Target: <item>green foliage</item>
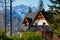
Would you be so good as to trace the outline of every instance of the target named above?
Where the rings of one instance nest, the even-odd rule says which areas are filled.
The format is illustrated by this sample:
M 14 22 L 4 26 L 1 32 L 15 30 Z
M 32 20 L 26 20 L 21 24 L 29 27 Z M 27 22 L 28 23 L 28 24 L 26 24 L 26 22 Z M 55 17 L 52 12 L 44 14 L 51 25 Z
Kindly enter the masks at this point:
M 4 35 L 4 30 L 0 30 L 0 38 L 1 38 L 6 35 Z
M 59 4 L 60 4 L 60 0 L 56 0 L 56 3 Z
M 0 30 L 0 40 L 11 40 L 11 38 L 7 37 L 4 30 Z
M 18 40 L 18 36 L 14 35 L 13 37 L 12 35 L 12 40 Z
M 22 36 L 18 35 L 13 35 L 11 38 L 5 35 L 7 34 L 3 34 L 6 32 L 2 30 L 0 30 L 0 31 L 0 40 L 42 40 L 42 35 L 41 34 L 37 34 L 36 32 L 27 31 L 26 30 Z
M 60 37 L 60 29 L 59 32 L 57 35 Z
M 5 35 L 6 37 L 5 32 L 4 30 L 0 30 L 0 40 L 4 40 L 6 38 Z
M 60 5 L 58 4 L 60 4 L 60 0 L 56 0 L 56 1 L 51 0 L 49 1 L 55 5 L 50 6 L 52 5 L 48 6 L 51 8 L 60 9 Z M 59 6 L 56 6 L 57 5 Z
M 22 35 L 20 39 L 23 40 L 42 40 L 42 35 L 38 34 L 37 34 L 34 32 L 26 31 L 26 33 L 25 31 L 23 35 Z
M 58 11 L 57 13 L 57 9 L 53 15 L 52 12 L 48 12 L 49 14 L 47 16 L 49 20 L 48 21 L 53 31 L 53 34 L 58 34 L 56 35 L 60 36 L 60 13 Z
M 6 36 L 6 33 L 5 35 L 3 30 L 0 30 L 0 40 L 42 40 L 42 35 L 41 34 L 37 34 L 36 32 L 27 31 L 26 30 L 22 36 L 18 35 L 14 35 L 10 38 L 11 37 Z
M 52 24 L 54 21 L 54 17 L 52 13 L 51 12 L 47 12 L 49 13 L 47 16 L 48 22 Z
M 60 4 L 60 2 L 59 0 L 56 0 L 56 2 L 54 2 L 51 0 L 50 0 L 54 5 L 47 5 L 52 9 L 56 9 L 52 11 L 49 10 L 47 16 L 48 21 L 52 29 L 53 33 L 54 34 L 58 34 L 56 35 L 60 36 L 60 11 L 59 13 L 60 9 L 60 5 L 58 7 L 55 5 L 59 4 Z M 58 4 L 56 4 L 56 3 L 57 3 Z

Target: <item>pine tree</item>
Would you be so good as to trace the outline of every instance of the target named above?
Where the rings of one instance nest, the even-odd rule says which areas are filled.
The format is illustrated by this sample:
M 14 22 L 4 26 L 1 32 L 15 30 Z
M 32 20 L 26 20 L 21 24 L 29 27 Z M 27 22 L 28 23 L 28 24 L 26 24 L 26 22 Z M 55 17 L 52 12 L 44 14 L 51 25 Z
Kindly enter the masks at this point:
M 60 31 L 59 27 L 60 29 L 60 24 L 59 26 L 60 22 L 59 23 L 60 19 L 60 14 L 58 10 L 60 10 L 60 0 L 53 0 L 55 1 L 51 0 L 49 1 L 54 4 L 52 5 L 48 5 L 49 7 L 54 9 L 55 7 L 55 14 L 53 15 L 52 13 L 51 16 L 52 14 L 54 18 L 52 18 L 54 19 L 49 22 L 53 21 L 52 25 L 53 24 L 52 26 L 51 24 L 54 34 L 57 33 L 58 36 L 60 36 L 60 32 L 59 34 Z M 54 31 L 56 30 L 57 32 Z M 50 19 L 52 19 L 51 17 Z M 56 6 L 57 5 L 59 6 Z M 49 17 L 50 17 L 50 16 L 49 15 Z
M 39 8 L 38 6 L 40 12 L 41 11 L 43 10 L 43 0 L 39 0 Z
M 33 12 L 32 11 L 31 7 L 29 7 L 28 12 L 29 13 Z
M 49 1 L 54 4 L 51 6 L 52 5 L 47 5 L 51 8 L 59 9 L 60 11 L 60 0 L 51 0 Z M 56 6 L 57 5 L 59 6 Z

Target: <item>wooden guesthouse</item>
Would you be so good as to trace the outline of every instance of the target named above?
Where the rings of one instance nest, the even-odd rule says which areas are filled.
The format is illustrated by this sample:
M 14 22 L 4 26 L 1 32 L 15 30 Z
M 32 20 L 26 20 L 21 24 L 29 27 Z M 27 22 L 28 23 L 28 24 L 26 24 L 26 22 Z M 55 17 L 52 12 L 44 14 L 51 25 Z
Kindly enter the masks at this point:
M 51 28 L 46 20 L 46 19 L 43 14 L 43 11 L 38 11 L 40 12 L 28 12 L 23 21 L 21 25 L 23 25 L 20 27 L 24 29 L 22 30 L 27 30 L 31 31 L 35 32 L 34 31 L 38 33 L 42 33 L 43 36 L 46 35 L 45 39 L 46 38 L 49 36 L 50 39 L 52 31 Z

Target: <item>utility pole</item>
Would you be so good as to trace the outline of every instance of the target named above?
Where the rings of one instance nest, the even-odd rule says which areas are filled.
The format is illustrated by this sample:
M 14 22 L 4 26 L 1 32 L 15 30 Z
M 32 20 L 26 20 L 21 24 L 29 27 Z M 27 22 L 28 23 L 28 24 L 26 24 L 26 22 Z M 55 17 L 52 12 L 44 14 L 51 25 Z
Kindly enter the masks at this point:
M 12 36 L 12 0 L 10 0 L 10 36 Z
M 5 1 L 5 34 L 6 32 L 6 0 Z

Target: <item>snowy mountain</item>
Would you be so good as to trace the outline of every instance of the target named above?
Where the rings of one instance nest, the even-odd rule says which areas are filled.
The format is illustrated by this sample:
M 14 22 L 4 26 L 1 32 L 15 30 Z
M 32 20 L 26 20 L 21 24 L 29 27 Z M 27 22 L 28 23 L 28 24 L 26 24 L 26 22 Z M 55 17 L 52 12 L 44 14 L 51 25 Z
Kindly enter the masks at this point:
M 21 16 L 17 13 L 14 11 L 12 11 L 12 21 L 16 21 L 16 17 L 20 24 L 21 20 Z M 6 9 L 6 23 L 9 24 L 10 20 L 10 13 L 9 9 Z
M 23 5 L 18 5 L 20 6 L 16 6 L 12 8 L 12 22 L 13 30 L 17 30 L 18 27 L 21 27 L 19 26 L 23 18 L 27 13 L 29 8 L 29 6 Z M 10 19 L 10 9 L 6 9 L 6 24 L 8 28 L 9 31 Z M 34 7 L 30 7 L 32 8 L 32 12 L 36 12 L 38 10 Z
M 23 5 L 19 5 L 12 8 L 12 22 L 13 30 L 17 30 L 18 27 L 21 27 L 19 26 L 22 20 L 27 13 L 29 8 L 29 6 Z M 10 9 L 8 9 L 10 8 L 6 9 L 6 25 L 9 31 L 10 21 Z M 36 12 L 37 10 L 38 9 L 34 7 L 30 7 L 32 8 L 32 12 Z M 4 12 L 2 11 L 4 10 L 0 10 L 0 13 Z
M 27 14 L 29 7 L 30 6 L 23 5 L 19 5 L 15 7 L 13 7 L 13 10 L 17 12 L 21 17 L 23 17 Z M 32 8 L 32 12 L 36 12 L 38 9 L 34 7 L 30 7 Z
M 29 6 L 24 5 L 21 5 L 17 6 L 13 7 L 12 11 L 13 9 L 12 14 L 12 18 L 14 19 L 18 18 L 19 22 L 21 22 L 22 18 L 27 14 L 29 7 Z M 5 10 L 8 12 L 6 12 L 7 14 L 7 18 L 5 19 L 10 20 L 10 10 L 9 9 Z M 34 7 L 30 7 L 32 8 L 32 12 L 36 12 L 38 10 Z
M 27 14 L 29 7 L 30 6 L 22 5 L 18 5 L 20 6 L 16 6 L 12 8 L 12 15 L 13 27 L 14 28 L 18 27 L 21 22 L 26 14 Z M 10 22 L 10 10 L 8 8 L 6 11 L 6 21 L 7 27 Z M 30 7 L 32 8 L 32 12 L 36 12 L 38 10 L 34 7 Z M 15 24 L 16 20 L 16 17 L 18 22 L 17 25 Z

